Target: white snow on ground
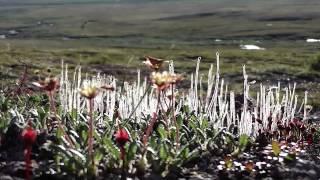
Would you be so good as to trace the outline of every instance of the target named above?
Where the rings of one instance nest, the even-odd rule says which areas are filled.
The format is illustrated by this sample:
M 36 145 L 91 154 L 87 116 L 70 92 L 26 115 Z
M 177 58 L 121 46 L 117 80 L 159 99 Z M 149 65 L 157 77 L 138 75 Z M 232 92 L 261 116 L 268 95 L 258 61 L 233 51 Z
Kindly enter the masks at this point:
M 9 30 L 8 33 L 10 35 L 17 35 L 19 33 L 15 30 Z
M 261 47 L 254 45 L 240 45 L 240 48 L 244 50 L 265 50 L 265 48 L 261 48 Z
M 320 42 L 320 39 L 312 39 L 310 38 L 305 41 L 311 43 L 317 42 Z

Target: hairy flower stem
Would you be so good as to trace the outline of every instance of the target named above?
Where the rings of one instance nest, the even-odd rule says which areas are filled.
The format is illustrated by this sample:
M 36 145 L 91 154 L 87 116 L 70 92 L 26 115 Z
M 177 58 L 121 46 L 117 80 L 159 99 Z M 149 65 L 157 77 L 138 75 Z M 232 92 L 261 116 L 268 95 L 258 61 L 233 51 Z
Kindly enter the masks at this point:
M 121 155 L 120 153 L 120 158 L 122 161 L 122 169 L 121 180 L 126 180 L 127 178 L 126 177 L 125 162 L 125 156 L 126 154 L 124 146 L 122 146 L 120 147 L 120 151 Z
M 59 128 L 62 132 L 64 136 L 68 142 L 73 148 L 74 146 L 73 142 L 72 142 L 70 137 L 68 136 L 64 130 L 64 129 L 61 123 L 60 119 L 57 115 L 56 107 L 55 104 L 53 96 L 53 91 L 49 91 L 48 93 L 50 106 L 50 110 L 51 112 L 54 116 L 58 123 L 58 126 Z
M 25 179 L 27 180 L 31 180 L 30 172 L 32 171 L 31 168 L 31 158 L 32 146 L 30 145 L 26 148 L 25 161 L 26 168 L 25 171 Z
M 56 118 L 56 112 L 55 114 L 56 110 L 53 96 L 53 92 L 51 91 L 49 91 L 47 95 L 48 95 L 49 98 L 50 110 L 54 115 Z M 50 122 L 50 126 L 52 126 L 52 122 Z M 58 124 L 60 124 L 60 122 L 58 119 Z
M 92 166 L 93 168 L 95 163 L 94 164 L 93 148 L 93 133 L 94 129 L 93 118 L 94 99 L 92 98 L 93 99 L 89 99 L 89 129 L 88 146 L 88 153 L 91 160 Z
M 158 114 L 159 109 L 160 105 L 160 99 L 161 91 L 158 91 L 157 101 L 156 112 L 154 113 Z
M 165 111 L 163 106 L 160 100 L 160 105 L 162 113 L 163 111 L 162 115 L 164 119 L 166 124 L 165 125 L 166 130 L 168 131 L 169 129 L 169 125 L 168 118 L 166 114 L 166 111 Z
M 172 96 L 171 101 L 172 117 L 174 124 L 175 122 L 176 130 L 176 145 L 178 149 L 179 147 L 179 129 L 178 124 L 176 120 L 175 111 L 175 101 L 174 88 L 174 84 L 171 85 Z
M 51 91 L 49 91 L 48 94 L 49 98 L 50 108 L 51 112 L 53 112 L 56 116 L 56 109 L 54 100 L 53 96 L 53 92 Z
M 143 137 L 143 144 L 146 150 L 146 148 L 147 143 L 149 136 L 150 136 L 153 129 L 153 127 L 155 123 L 157 120 L 157 114 L 159 110 L 160 102 L 160 91 L 156 91 L 158 92 L 157 103 L 156 112 L 153 113 L 153 116 L 151 122 L 150 120 L 149 126 L 148 126 L 144 136 Z
M 174 93 L 174 87 L 172 83 L 171 88 L 171 94 L 172 92 L 171 97 L 171 103 L 172 117 L 173 121 L 175 118 L 174 119 L 175 116 L 175 109 L 174 102 L 175 104 L 174 100 L 175 102 Z
M 143 143 L 146 150 L 146 146 L 148 141 L 149 136 L 150 136 L 153 129 L 153 127 L 155 123 L 157 120 L 157 114 L 155 113 L 153 113 L 153 116 L 148 127 L 147 128 L 145 135 L 143 137 Z

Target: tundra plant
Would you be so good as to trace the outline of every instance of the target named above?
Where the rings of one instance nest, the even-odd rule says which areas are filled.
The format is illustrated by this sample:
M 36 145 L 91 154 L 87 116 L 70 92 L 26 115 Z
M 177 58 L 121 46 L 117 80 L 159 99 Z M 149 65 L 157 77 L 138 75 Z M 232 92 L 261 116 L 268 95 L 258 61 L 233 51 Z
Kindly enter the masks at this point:
M 152 68 L 155 63 L 157 67 L 157 71 L 152 73 L 151 79 L 158 87 L 149 91 L 151 84 L 148 83 L 148 78 L 141 79 L 140 70 L 137 71 L 137 79 L 132 83 L 125 82 L 122 87 L 117 85 L 115 77 L 98 74 L 90 79 L 87 74 L 84 79 L 81 71 L 81 67 L 77 67 L 72 80 L 68 76 L 68 66 L 62 62 L 62 68 L 60 82 L 60 97 L 62 108 L 66 114 L 75 111 L 79 113 L 84 112 L 86 103 L 80 97 L 78 89 L 89 84 L 100 86 L 104 84 L 108 84 L 112 85 L 114 91 L 108 91 L 101 93 L 94 98 L 94 110 L 97 114 L 97 122 L 102 123 L 105 118 L 112 119 L 116 108 L 121 118 L 129 121 L 134 120 L 138 122 L 142 118 L 148 115 L 152 116 L 157 110 L 159 97 L 163 105 L 161 110 L 165 112 L 169 110 L 173 111 L 172 121 L 174 122 L 174 118 L 185 106 L 190 108 L 194 113 L 198 119 L 208 119 L 215 129 L 238 127 L 238 134 L 246 134 L 252 136 L 257 136 L 259 131 L 266 130 L 270 126 L 272 131 L 276 130 L 278 122 L 287 125 L 292 118 L 297 114 L 302 111 L 304 120 L 308 114 L 307 107 L 307 91 L 299 109 L 298 102 L 298 96 L 295 94 L 296 84 L 283 88 L 279 82 L 276 86 L 267 87 L 260 83 L 260 90 L 256 92 L 256 98 L 250 98 L 250 86 L 255 82 L 248 82 L 248 77 L 245 66 L 243 66 L 243 100 L 241 108 L 236 107 L 235 91 L 230 91 L 223 78 L 220 77 L 219 58 L 219 52 L 216 55 L 216 68 L 214 74 L 214 66 L 211 64 L 207 77 L 207 89 L 203 90 L 203 78 L 199 76 L 199 71 L 201 59 L 200 56 L 197 61 L 195 72 L 190 75 L 190 86 L 186 93 L 182 93 L 180 97 L 175 99 L 176 105 L 173 104 L 172 96 L 166 94 L 175 94 L 176 88 L 174 81 L 172 84 L 160 83 L 163 73 L 174 74 L 173 62 L 169 62 L 169 72 L 158 72 L 163 62 L 160 60 L 150 62 L 150 56 L 144 63 Z M 180 76 L 176 76 L 176 80 L 181 80 Z M 158 88 L 164 91 L 159 94 Z

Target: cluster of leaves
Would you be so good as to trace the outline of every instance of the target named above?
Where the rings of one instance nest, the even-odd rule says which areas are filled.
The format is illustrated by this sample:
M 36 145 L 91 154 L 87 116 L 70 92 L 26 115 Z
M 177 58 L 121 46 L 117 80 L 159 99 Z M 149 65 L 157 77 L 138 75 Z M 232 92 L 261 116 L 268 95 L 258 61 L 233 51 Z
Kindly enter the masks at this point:
M 36 118 L 34 122 L 35 129 L 43 129 L 46 122 L 45 122 L 48 117 L 49 113 L 48 114 L 49 108 L 46 96 L 39 95 L 33 96 L 21 96 L 13 98 L 9 97 L 5 93 L 1 92 L 0 95 L 0 134 L 4 135 L 11 123 L 17 123 L 22 127 L 27 120 Z
M 88 126 L 87 113 L 79 114 L 75 111 L 62 116 L 61 109 L 57 108 L 57 113 L 59 117 L 65 125 L 65 132 L 71 140 L 71 142 L 67 140 L 60 128 L 47 129 L 47 123 L 56 120 L 50 113 L 50 104 L 45 95 L 21 96 L 13 102 L 14 99 L 1 95 L 1 132 L 2 136 L 6 136 L 7 129 L 13 124 L 18 124 L 21 129 L 25 128 L 28 121 L 32 121 L 33 127 L 42 133 L 37 137 L 44 139 L 37 145 L 38 149 L 33 150 L 35 160 L 45 164 L 34 171 L 36 176 L 49 176 L 69 178 L 96 176 L 110 177 L 131 176 L 158 176 L 163 177 L 178 176 L 182 176 L 183 169 L 191 166 L 207 153 L 214 154 L 226 154 L 230 153 L 239 154 L 244 151 L 247 146 L 249 139 L 245 136 L 241 136 L 239 142 L 236 137 L 225 129 L 215 131 L 212 125 L 207 118 L 200 119 L 186 107 L 176 116 L 177 126 L 167 126 L 167 123 L 159 115 L 152 132 L 147 142 L 143 142 L 143 137 L 150 121 L 153 117 L 147 116 L 139 120 L 139 122 L 135 119 L 123 120 L 122 126 L 129 134 L 130 140 L 125 146 L 126 155 L 124 159 L 121 159 L 119 146 L 117 144 L 114 136 L 117 130 L 116 125 L 116 115 L 114 119 L 105 119 L 98 124 L 96 120 L 94 135 L 95 142 L 94 147 L 94 165 L 91 164 L 88 152 Z M 176 143 L 176 131 L 179 131 L 179 144 Z M 171 112 L 170 108 L 167 112 L 163 112 L 169 116 Z
M 103 124 L 96 124 L 96 129 L 94 133 L 95 140 L 94 149 L 94 155 L 95 167 L 90 167 L 89 157 L 87 156 L 88 126 L 84 115 L 80 115 L 80 119 L 76 121 L 74 114 L 71 113 L 64 117 L 70 124 L 67 132 L 71 138 L 75 148 L 71 148 L 69 142 L 65 140 L 61 133 L 57 130 L 58 143 L 52 143 L 47 149 L 53 151 L 55 161 L 49 168 L 48 172 L 58 172 L 61 174 L 67 174 L 72 177 L 79 177 L 94 173 L 102 174 L 107 177 L 112 175 L 116 176 L 126 174 L 126 176 L 144 176 L 157 175 L 162 177 L 173 176 L 178 176 L 187 165 L 201 156 L 202 152 L 205 152 L 217 146 L 217 134 L 209 123 L 207 119 L 198 120 L 195 115 L 184 107 L 185 111 L 180 113 L 177 117 L 178 129 L 180 133 L 179 144 L 175 144 L 176 133 L 177 129 L 173 126 L 167 129 L 166 123 L 160 119 L 156 122 L 147 143 L 144 142 L 142 138 L 152 117 L 147 116 L 138 123 L 134 120 L 128 121 L 124 127 L 129 134 L 130 142 L 125 145 L 126 156 L 124 160 L 121 159 L 119 146 L 116 143 L 114 135 L 116 131 L 115 124 L 115 119 L 105 119 Z
M 3 93 L 0 97 L 1 103 L 1 119 L 0 132 L 2 137 L 5 137 L 8 129 L 13 123 L 22 129 L 27 126 L 27 122 L 31 120 L 34 128 L 43 132 L 39 138 L 44 138 L 37 151 L 36 160 L 42 160 L 46 165 L 36 169 L 35 173 L 39 176 L 47 175 L 58 176 L 79 177 L 101 175 L 106 176 L 115 175 L 113 176 L 121 175 L 125 172 L 126 176 L 142 176 L 155 174 L 164 177 L 180 171 L 189 162 L 200 156 L 201 152 L 206 150 L 206 146 L 214 138 L 215 134 L 211 127 L 206 119 L 200 121 L 192 113 L 187 110 L 181 113 L 177 116 L 177 120 L 180 133 L 180 145 L 175 143 L 176 133 L 177 129 L 173 126 L 167 129 L 165 122 L 160 119 L 156 123 L 153 131 L 146 145 L 142 138 L 151 120 L 151 115 L 139 120 L 139 122 L 133 119 L 127 122 L 124 127 L 129 134 L 130 142 L 125 145 L 126 156 L 124 160 L 121 159 L 119 147 L 116 142 L 114 135 L 117 129 L 115 127 L 116 119 L 104 119 L 102 124 L 95 124 L 94 139 L 95 139 L 94 150 L 94 167 L 90 163 L 87 147 L 88 141 L 88 127 L 86 114 L 77 114 L 77 112 L 72 112 L 66 115 L 62 116 L 58 107 L 57 113 L 65 124 L 65 130 L 71 140 L 71 144 L 67 139 L 59 128 L 50 129 L 46 129 L 46 125 L 56 119 L 50 113 L 50 106 L 46 97 L 41 95 L 27 96 L 22 96 L 17 99 L 8 98 Z
M 317 132 L 315 125 L 311 122 L 305 121 L 297 116 L 291 120 L 287 122 L 283 122 L 280 120 L 277 121 L 277 128 L 274 130 L 271 129 L 272 121 L 270 117 L 268 120 L 268 125 L 266 129 L 260 129 L 259 132 L 257 139 L 262 146 L 266 146 L 266 145 L 270 144 L 271 140 L 283 141 L 290 142 L 302 142 L 300 143 L 308 142 L 306 143 L 311 144 L 313 143 L 315 138 L 316 138 L 316 130 Z M 262 124 L 262 121 L 258 120 L 259 123 Z

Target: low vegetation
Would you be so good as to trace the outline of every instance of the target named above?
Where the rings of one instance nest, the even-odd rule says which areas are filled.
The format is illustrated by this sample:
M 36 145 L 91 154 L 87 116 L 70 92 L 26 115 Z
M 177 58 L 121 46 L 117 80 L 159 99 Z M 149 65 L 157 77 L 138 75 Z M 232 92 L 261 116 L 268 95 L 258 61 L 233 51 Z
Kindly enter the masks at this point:
M 144 62 L 153 71 L 149 77 L 143 78 L 138 71 L 136 81 L 119 84 L 115 77 L 98 74 L 94 76 L 84 76 L 81 67 L 77 67 L 75 72 L 70 74 L 64 62 L 59 77 L 50 71 L 37 72 L 38 79 L 32 80 L 23 77 L 18 81 L 17 85 L 3 89 L 1 93 L 1 123 L 0 127 L 1 141 L 1 177 L 12 176 L 29 179 L 33 178 L 70 179 L 86 178 L 91 179 L 126 179 L 127 177 L 145 179 L 177 179 L 181 177 L 224 178 L 292 178 L 297 175 L 312 178 L 320 176 L 317 172 L 320 167 L 309 162 L 307 158 L 312 158 L 317 149 L 320 130 L 315 123 L 308 120 L 310 109 L 307 92 L 304 98 L 296 96 L 296 84 L 282 89 L 280 84 L 270 87 L 262 85 L 253 97 L 250 93 L 253 82 L 249 81 L 245 66 L 243 66 L 243 90 L 241 95 L 230 90 L 220 75 L 219 55 L 218 53 L 216 71 L 211 64 L 205 83 L 199 73 L 201 58 L 198 58 L 195 70 L 190 77 L 191 84 L 189 89 L 179 89 L 185 76 L 175 73 L 173 62 L 169 62 L 169 71 L 163 71 L 161 67 L 167 64 L 162 60 L 147 56 Z M 302 165 L 307 168 L 296 171 L 294 168 Z

